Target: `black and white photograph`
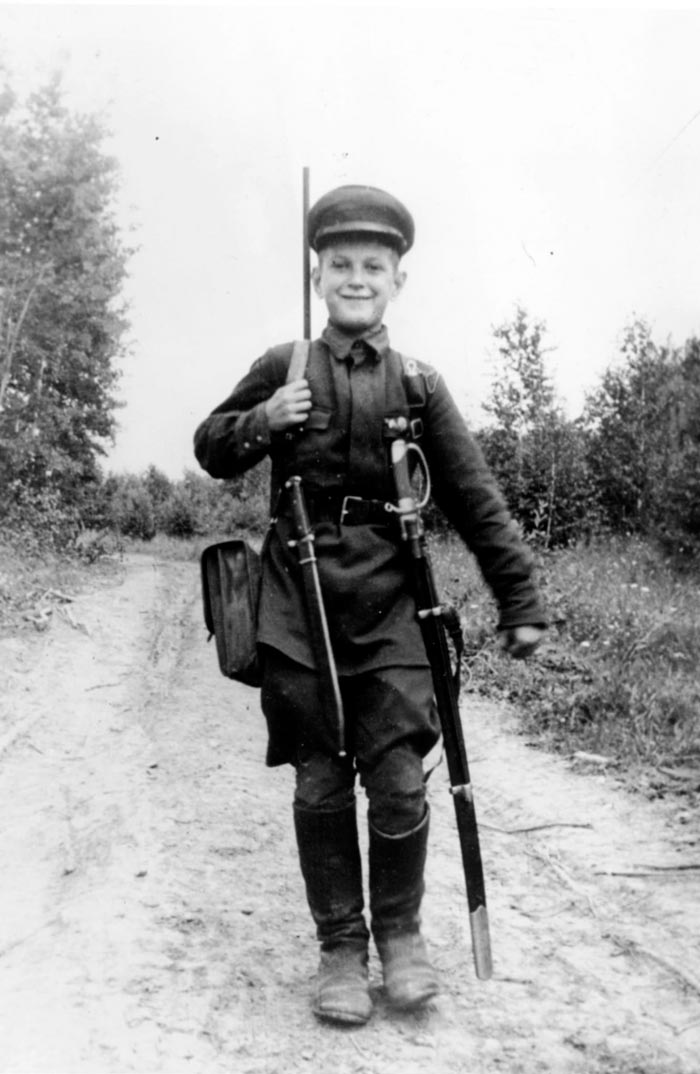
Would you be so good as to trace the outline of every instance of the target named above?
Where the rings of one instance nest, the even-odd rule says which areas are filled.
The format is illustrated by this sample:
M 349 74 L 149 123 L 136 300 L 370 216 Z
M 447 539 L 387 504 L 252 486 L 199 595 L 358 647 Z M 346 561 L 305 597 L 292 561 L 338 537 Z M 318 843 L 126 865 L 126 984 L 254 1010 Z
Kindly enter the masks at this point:
M 0 1074 L 699 1074 L 700 1041 L 700 8 L 372 4 L 0 3 L 0 1020 Z

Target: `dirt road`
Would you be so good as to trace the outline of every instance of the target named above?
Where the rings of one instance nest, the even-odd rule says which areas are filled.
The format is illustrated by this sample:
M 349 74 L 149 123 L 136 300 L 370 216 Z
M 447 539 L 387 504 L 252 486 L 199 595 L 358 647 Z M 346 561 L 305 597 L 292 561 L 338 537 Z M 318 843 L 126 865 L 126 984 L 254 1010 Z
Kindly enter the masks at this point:
M 317 956 L 292 840 L 290 771 L 264 769 L 264 732 L 255 692 L 222 679 L 201 625 L 196 565 L 127 558 L 120 574 L 55 612 L 46 632 L 0 640 L 0 831 L 3 877 L 0 899 L 0 1070 L 12 1074 L 103 1072 L 226 1074 L 410 1074 L 421 1072 L 616 1074 L 698 1074 L 700 1067 L 700 872 L 686 867 L 700 862 L 698 819 L 678 806 L 628 796 L 609 775 L 575 774 L 567 762 L 530 749 L 497 708 L 465 699 L 465 720 L 482 831 L 495 965 L 494 980 L 480 984 L 473 974 L 462 878 L 444 765 L 431 778 L 433 829 L 424 915 L 425 932 L 443 983 L 443 994 L 419 1016 L 391 1014 L 382 1003 L 377 963 L 371 964 L 377 1004 L 370 1025 L 350 1032 L 320 1026 L 307 1011 Z

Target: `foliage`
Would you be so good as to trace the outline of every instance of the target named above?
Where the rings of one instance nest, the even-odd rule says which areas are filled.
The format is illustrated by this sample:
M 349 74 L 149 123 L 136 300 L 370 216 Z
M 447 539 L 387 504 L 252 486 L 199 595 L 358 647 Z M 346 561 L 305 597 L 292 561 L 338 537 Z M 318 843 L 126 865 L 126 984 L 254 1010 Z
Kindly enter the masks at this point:
M 557 749 L 569 752 L 580 750 L 603 754 L 615 761 L 672 764 L 700 763 L 700 687 L 696 670 L 700 660 L 700 578 L 696 575 L 680 577 L 652 543 L 638 539 L 610 539 L 549 553 L 539 560 L 538 576 L 552 620 L 548 638 L 535 657 L 525 662 L 512 661 L 501 653 L 494 632 L 496 609 L 472 559 L 456 538 L 438 538 L 432 544 L 439 592 L 459 609 L 465 630 L 467 690 L 514 703 L 528 728 Z
M 644 530 L 648 528 L 669 445 L 665 444 L 667 429 L 667 412 L 671 397 L 669 389 L 672 376 L 672 356 L 667 348 L 660 348 L 652 341 L 649 326 L 639 321 L 628 326 L 624 333 L 619 362 L 607 370 L 598 389 L 587 398 L 585 420 L 591 432 L 590 464 L 601 492 L 602 503 L 613 528 L 618 531 Z
M 34 489 L 20 484 L 12 498 L 1 506 L 2 533 L 5 538 L 10 539 L 28 555 L 46 554 L 63 551 L 72 545 L 81 529 L 81 521 L 76 508 L 65 505 L 59 491 L 53 488 Z
M 225 482 L 225 486 L 232 499 L 231 527 L 235 530 L 241 530 L 256 534 L 262 534 L 267 528 L 274 506 L 269 502 L 270 462 L 268 458 L 261 464 L 232 480 Z
M 16 501 L 27 488 L 39 497 L 57 489 L 66 508 L 81 503 L 85 483 L 98 481 L 97 461 L 114 430 L 115 361 L 126 324 L 119 298 L 129 251 L 122 246 L 111 207 L 116 185 L 116 163 L 101 151 L 105 132 L 97 117 L 71 114 L 63 103 L 59 82 L 55 78 L 21 105 L 7 89 L 0 100 L 0 287 L 0 491 L 6 502 Z
M 528 313 L 519 305 L 512 320 L 505 322 L 493 330 L 498 356 L 489 399 L 484 406 L 485 411 L 493 416 L 494 424 L 508 435 L 518 440 L 542 424 L 543 419 L 554 409 L 554 390 L 544 362 L 545 349 L 543 343 L 546 327 L 542 321 L 531 323 Z
M 145 490 L 157 516 L 161 511 L 173 494 L 173 482 L 152 463 L 147 469 L 142 478 Z
M 544 363 L 545 326 L 517 307 L 514 319 L 493 331 L 499 348 L 490 399 L 485 406 L 493 421 L 478 434 L 484 453 L 527 540 L 546 551 L 605 534 L 644 534 L 658 540 L 667 552 L 691 562 L 700 555 L 700 341 L 692 339 L 682 349 L 655 343 L 646 322 L 634 319 L 624 330 L 618 360 L 605 371 L 597 388 L 588 396 L 583 416 L 575 421 L 567 420 L 556 404 Z
M 665 445 L 667 452 L 660 490 L 662 494 L 655 515 L 655 533 L 666 550 L 678 558 L 696 560 L 700 555 L 700 340 L 694 338 L 687 341 L 684 348 L 674 352 L 674 366 L 671 384 L 672 388 L 667 413 Z
M 545 366 L 546 349 L 543 345 L 546 328 L 543 322 L 531 322 L 525 310 L 519 306 L 512 321 L 503 324 L 494 330 L 498 350 L 490 396 L 484 408 L 492 417 L 491 424 L 479 432 L 478 437 L 486 458 L 497 479 L 509 506 L 529 540 L 543 548 L 557 547 L 597 530 L 599 523 L 596 490 L 588 466 L 585 434 L 580 424 L 566 419 L 555 401 L 554 390 Z
M 588 466 L 588 452 L 586 435 L 579 422 L 567 420 L 555 410 L 548 421 L 531 430 L 520 442 L 516 441 L 503 430 L 491 427 L 478 432 L 477 436 L 488 462 L 496 477 L 512 512 L 522 526 L 526 540 L 543 549 L 559 547 L 600 532 L 601 518 L 596 487 Z
M 615 532 L 636 532 L 654 536 L 674 555 L 698 556 L 700 547 L 700 341 L 692 338 L 682 349 L 654 344 L 648 324 L 636 320 L 625 330 L 620 362 L 607 370 L 598 389 L 588 397 L 584 418 L 589 433 L 589 464 L 608 523 Z
M 107 527 L 125 536 L 150 541 L 158 533 L 177 538 L 224 535 L 244 532 L 251 535 L 260 535 L 267 526 L 268 518 L 267 486 L 269 478 L 269 466 L 264 465 L 232 481 L 220 482 L 193 471 L 187 471 L 179 481 L 173 481 L 152 465 L 142 475 L 130 474 L 108 475 L 101 487 L 98 505 L 92 516 L 91 525 Z
M 134 475 L 117 476 L 110 476 L 105 483 L 104 493 L 105 499 L 105 520 L 110 527 L 125 536 L 149 540 L 156 536 L 156 518 L 153 505 L 144 482 Z

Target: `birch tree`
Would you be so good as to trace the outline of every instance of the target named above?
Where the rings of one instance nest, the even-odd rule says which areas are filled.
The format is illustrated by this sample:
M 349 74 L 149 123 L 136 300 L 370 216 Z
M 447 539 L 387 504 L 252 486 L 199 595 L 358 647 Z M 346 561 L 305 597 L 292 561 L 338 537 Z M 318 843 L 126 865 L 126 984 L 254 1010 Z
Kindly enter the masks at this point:
M 114 214 L 118 164 L 102 148 L 107 133 L 98 117 L 72 114 L 64 104 L 59 80 L 55 78 L 21 104 L 8 88 L 0 96 L 0 498 L 5 504 L 55 489 L 67 504 L 78 500 L 85 482 L 97 478 L 99 457 L 104 454 L 115 427 L 116 360 L 122 352 L 122 338 L 127 325 L 121 294 L 129 251 L 122 242 Z

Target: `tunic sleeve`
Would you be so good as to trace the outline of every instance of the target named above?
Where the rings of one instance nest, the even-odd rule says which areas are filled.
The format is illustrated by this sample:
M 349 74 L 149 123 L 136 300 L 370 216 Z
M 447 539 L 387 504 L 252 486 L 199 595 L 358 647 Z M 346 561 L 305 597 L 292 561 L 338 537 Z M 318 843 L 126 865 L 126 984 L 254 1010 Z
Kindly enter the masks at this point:
M 228 398 L 216 408 L 197 428 L 194 437 L 194 452 L 199 463 L 213 478 L 233 478 L 259 463 L 270 450 L 271 443 L 270 430 L 265 408 L 266 402 L 279 386 L 284 383 L 291 349 L 284 347 L 269 351 L 255 362 L 248 373 L 239 383 Z
M 424 449 L 430 466 L 435 500 L 476 557 L 483 575 L 500 608 L 499 629 L 523 625 L 546 625 L 546 617 L 540 596 L 532 580 L 533 556 L 521 538 L 492 473 L 477 442 L 468 429 L 443 381 L 439 378 L 427 400 Z

